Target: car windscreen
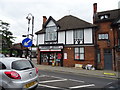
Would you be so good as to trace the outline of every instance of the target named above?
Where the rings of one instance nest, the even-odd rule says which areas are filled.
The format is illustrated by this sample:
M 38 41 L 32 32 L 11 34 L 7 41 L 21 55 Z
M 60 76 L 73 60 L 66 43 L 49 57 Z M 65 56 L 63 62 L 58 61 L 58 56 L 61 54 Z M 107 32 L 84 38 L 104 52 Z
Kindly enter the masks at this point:
M 29 69 L 34 68 L 34 66 L 31 61 L 27 60 L 20 60 L 12 62 L 12 69 L 19 70 L 25 70 Z

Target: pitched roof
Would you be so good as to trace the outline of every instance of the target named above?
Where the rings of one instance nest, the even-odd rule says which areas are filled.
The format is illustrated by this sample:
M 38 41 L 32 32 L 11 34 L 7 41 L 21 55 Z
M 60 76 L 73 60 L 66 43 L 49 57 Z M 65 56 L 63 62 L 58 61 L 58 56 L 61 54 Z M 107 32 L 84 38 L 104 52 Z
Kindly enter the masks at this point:
M 97 26 L 96 25 L 89 23 L 83 20 L 71 15 L 67 15 L 69 16 L 65 16 L 57 21 L 56 20 L 56 24 L 59 26 L 59 30 L 58 31 L 72 30 L 77 29 L 90 28 Z M 45 33 L 44 27 L 43 29 L 35 33 L 38 34 Z M 48 20 L 49 20 L 49 19 L 48 18 Z M 47 21 L 47 23 L 48 23 L 48 22 Z
M 60 30 L 68 30 L 79 29 L 88 28 L 95 27 L 95 25 L 87 22 L 74 16 L 70 15 L 69 16 L 65 16 L 59 20 L 57 22 L 60 27 Z
M 110 10 L 101 12 L 97 12 L 95 15 L 94 20 L 95 18 L 95 23 L 105 21 L 113 21 L 119 17 L 120 15 L 120 9 L 116 9 L 114 10 Z M 109 15 L 109 18 L 105 19 L 100 19 L 100 15 L 101 17 L 103 15 Z

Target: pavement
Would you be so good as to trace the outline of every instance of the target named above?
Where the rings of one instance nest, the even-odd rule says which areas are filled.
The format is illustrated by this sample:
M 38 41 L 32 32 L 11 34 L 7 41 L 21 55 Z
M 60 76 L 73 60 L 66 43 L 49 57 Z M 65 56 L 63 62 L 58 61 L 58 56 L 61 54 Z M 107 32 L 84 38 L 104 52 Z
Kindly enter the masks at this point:
M 62 67 L 58 66 L 44 65 L 37 64 L 37 60 L 36 59 L 32 59 L 32 60 L 36 65 L 39 70 L 42 70 L 55 71 L 67 73 L 70 73 L 84 75 L 94 76 L 98 77 L 107 78 L 117 79 L 120 78 L 120 72 L 118 72 L 110 70 L 88 70 L 80 68 L 70 67 Z

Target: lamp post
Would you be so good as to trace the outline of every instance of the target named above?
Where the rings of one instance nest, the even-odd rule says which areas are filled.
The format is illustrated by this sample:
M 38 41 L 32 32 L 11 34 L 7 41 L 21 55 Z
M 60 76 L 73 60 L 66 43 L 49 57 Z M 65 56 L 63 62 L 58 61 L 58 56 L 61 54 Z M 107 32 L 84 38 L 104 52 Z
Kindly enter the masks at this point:
M 31 39 L 33 43 L 33 38 L 34 34 L 33 36 L 34 24 L 34 17 L 30 12 L 26 18 L 28 21 L 28 32 L 27 36 L 29 39 L 29 35 L 31 35 Z M 29 34 L 30 28 L 30 20 L 32 20 L 32 34 Z M 31 59 L 32 53 L 32 45 L 31 48 L 30 60 L 33 60 Z M 27 50 L 27 52 L 28 52 L 28 51 Z

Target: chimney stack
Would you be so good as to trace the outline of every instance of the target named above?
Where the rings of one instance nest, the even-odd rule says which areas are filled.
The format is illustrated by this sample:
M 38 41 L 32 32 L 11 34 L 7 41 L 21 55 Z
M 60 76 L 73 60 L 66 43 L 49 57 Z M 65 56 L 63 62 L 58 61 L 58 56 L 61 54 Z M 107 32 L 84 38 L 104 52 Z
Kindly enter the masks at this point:
M 43 23 L 44 25 L 47 20 L 47 17 L 45 16 L 43 16 Z
M 97 3 L 94 3 L 93 6 L 93 14 L 96 14 L 97 12 Z

